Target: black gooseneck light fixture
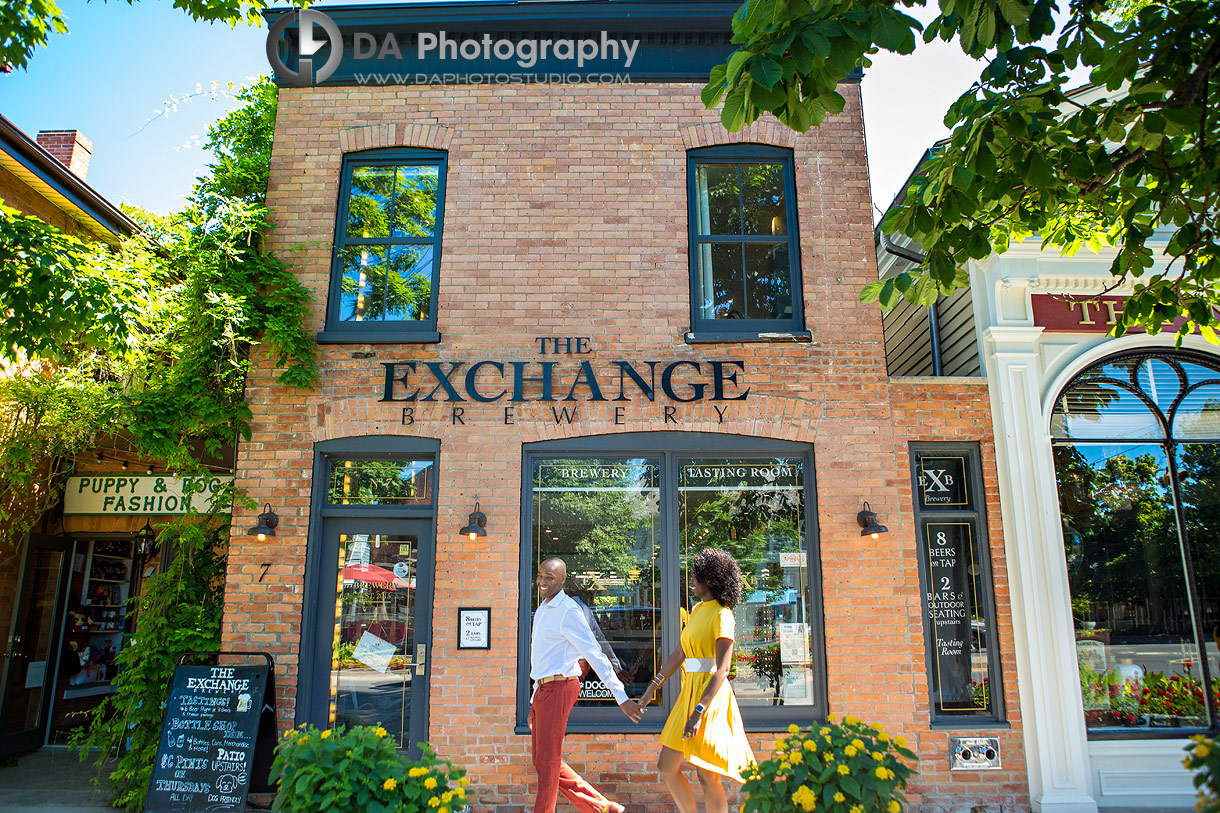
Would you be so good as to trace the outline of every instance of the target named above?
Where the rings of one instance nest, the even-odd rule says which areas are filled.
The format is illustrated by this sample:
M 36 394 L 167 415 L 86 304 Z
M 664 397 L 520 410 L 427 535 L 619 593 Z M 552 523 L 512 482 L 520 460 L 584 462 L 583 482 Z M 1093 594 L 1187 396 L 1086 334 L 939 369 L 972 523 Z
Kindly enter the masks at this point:
M 258 524 L 247 531 L 249 535 L 257 537 L 258 541 L 264 541 L 269 537 L 273 537 L 277 535 L 275 529 L 279 523 L 279 517 L 271 508 L 269 503 L 265 503 L 263 512 L 258 515 Z
M 876 514 L 872 511 L 868 502 L 864 500 L 863 509 L 857 514 L 857 521 L 862 529 L 860 536 L 868 536 L 874 539 L 878 538 L 880 535 L 889 531 L 888 527 L 882 525 L 877 522 Z
M 459 533 L 467 536 L 470 541 L 474 541 L 478 537 L 487 535 L 486 526 L 487 522 L 487 518 L 485 514 L 479 510 L 479 503 L 477 495 L 474 509 L 469 515 L 467 525 L 460 529 Z

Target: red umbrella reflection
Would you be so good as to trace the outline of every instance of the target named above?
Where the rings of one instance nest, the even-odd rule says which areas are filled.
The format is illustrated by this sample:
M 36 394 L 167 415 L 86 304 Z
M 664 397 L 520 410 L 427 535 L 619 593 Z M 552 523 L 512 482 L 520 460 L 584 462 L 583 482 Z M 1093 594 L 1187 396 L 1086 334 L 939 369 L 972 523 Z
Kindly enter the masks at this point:
M 367 564 L 354 564 L 343 567 L 342 576 L 343 580 L 355 580 L 376 585 L 385 585 L 397 588 L 411 588 L 410 582 L 397 576 L 391 571 L 378 566 Z

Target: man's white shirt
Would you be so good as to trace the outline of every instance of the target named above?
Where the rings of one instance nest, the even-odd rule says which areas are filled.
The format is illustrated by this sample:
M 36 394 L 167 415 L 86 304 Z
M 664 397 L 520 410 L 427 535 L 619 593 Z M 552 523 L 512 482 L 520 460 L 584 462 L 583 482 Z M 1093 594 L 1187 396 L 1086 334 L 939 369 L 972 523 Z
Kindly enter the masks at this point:
M 589 663 L 620 705 L 628 699 L 623 685 L 590 628 L 585 614 L 572 598 L 560 591 L 557 595 L 540 605 L 534 614 L 531 647 L 531 679 L 535 680 L 554 675 L 580 678 L 581 670 L 578 660 L 583 659 Z

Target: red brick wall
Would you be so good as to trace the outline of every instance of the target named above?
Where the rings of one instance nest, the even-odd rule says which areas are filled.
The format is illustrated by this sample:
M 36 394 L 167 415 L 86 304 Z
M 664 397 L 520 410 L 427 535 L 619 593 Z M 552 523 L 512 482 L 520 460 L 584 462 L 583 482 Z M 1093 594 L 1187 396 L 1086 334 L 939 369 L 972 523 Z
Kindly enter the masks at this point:
M 87 177 L 93 146 L 91 141 L 77 130 L 48 130 L 39 132 L 35 138 L 38 144 L 83 181 Z
M 877 277 L 858 86 L 844 86 L 847 108 L 820 128 L 800 136 L 772 123 L 730 137 L 699 102 L 696 84 L 282 89 L 269 196 L 276 227 L 270 242 L 316 297 L 310 328 L 323 327 L 343 152 L 382 145 L 447 149 L 449 158 L 437 346 L 351 345 L 322 347 L 322 386 L 314 393 L 279 388 L 265 353 L 256 357 L 246 390 L 254 411 L 253 438 L 239 448 L 237 480 L 260 505 L 268 500 L 282 516 L 278 537 L 264 544 L 242 535 L 256 512 L 235 515 L 223 636 L 226 647 L 264 649 L 276 656 L 283 723 L 292 722 L 315 441 L 381 433 L 441 440 L 429 738 L 442 754 L 470 766 L 479 809 L 519 810 L 531 801 L 532 777 L 527 738 L 514 733 L 522 442 L 628 431 L 707 431 L 808 442 L 814 446 L 831 710 L 881 722 L 915 742 L 924 759 L 916 800 L 1022 805 L 1025 795 L 1014 677 L 1006 676 L 1013 732 L 1005 738 L 1006 771 L 972 783 L 947 773 L 947 733 L 929 731 L 907 442 L 912 438 L 989 439 L 985 391 L 978 383 L 960 392 L 887 381 L 879 311 L 858 301 L 860 287 Z M 794 148 L 808 344 L 686 345 L 682 339 L 689 323 L 686 150 L 739 140 Z M 400 404 L 379 404 L 382 360 L 540 360 L 536 336 L 591 336 L 594 361 L 744 359 L 750 399 L 729 404 L 722 424 L 708 403 L 679 404 L 675 423 L 664 424 L 661 401 L 627 403 L 624 426 L 614 424 L 613 404 L 579 403 L 580 419 L 557 427 L 546 404 L 518 404 L 515 425 L 503 426 L 503 404 L 465 404 L 466 426 L 453 426 L 446 403 L 416 404 L 414 425 L 402 426 Z M 610 795 L 640 808 L 669 802 L 653 766 L 659 749 L 652 735 L 570 735 L 567 759 Z M 455 649 L 457 606 L 474 602 L 492 607 L 492 653 Z M 991 446 L 984 448 L 997 588 L 1005 585 Z M 477 493 L 489 518 L 490 535 L 473 546 L 456 536 Z M 854 517 L 866 498 L 892 531 L 878 540 L 861 539 Z M 263 582 L 261 562 L 275 562 Z

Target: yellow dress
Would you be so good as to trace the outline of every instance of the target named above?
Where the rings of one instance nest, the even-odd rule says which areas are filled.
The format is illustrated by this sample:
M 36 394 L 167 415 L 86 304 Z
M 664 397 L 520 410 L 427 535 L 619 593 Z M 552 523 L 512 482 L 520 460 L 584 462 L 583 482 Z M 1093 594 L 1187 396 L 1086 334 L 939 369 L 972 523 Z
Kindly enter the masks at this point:
M 713 771 L 743 784 L 742 773 L 755 759 L 745 733 L 738 704 L 727 678 L 708 706 L 693 737 L 683 740 L 682 733 L 687 721 L 707 686 L 712 673 L 688 672 L 683 669 L 680 693 L 660 736 L 661 744 L 683 754 L 684 759 L 698 767 Z M 735 621 L 732 611 L 713 599 L 700 602 L 692 611 L 679 639 L 684 653 L 687 658 L 714 658 L 717 638 L 735 639 Z

